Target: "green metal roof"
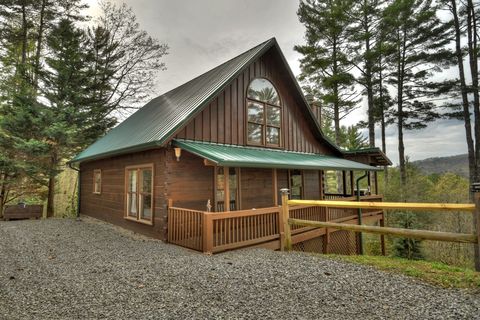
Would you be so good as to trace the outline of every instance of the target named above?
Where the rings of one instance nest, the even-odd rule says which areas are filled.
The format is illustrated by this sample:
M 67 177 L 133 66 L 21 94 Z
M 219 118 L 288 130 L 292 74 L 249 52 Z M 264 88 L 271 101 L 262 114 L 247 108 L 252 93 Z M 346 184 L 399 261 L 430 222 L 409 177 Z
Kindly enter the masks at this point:
M 149 149 L 163 146 L 170 141 L 176 131 L 184 126 L 199 113 L 236 77 L 255 60 L 274 46 L 282 61 L 299 96 L 305 107 L 305 113 L 312 126 L 312 131 L 316 137 L 331 147 L 337 155 L 347 154 L 324 135 L 304 96 L 300 87 L 275 39 L 272 38 L 207 72 L 172 90 L 152 100 L 70 161 L 70 163 L 79 162 Z
M 74 158 L 69 162 L 80 162 L 86 160 L 110 156 L 117 154 L 137 151 L 163 145 L 177 129 L 184 125 L 197 114 L 201 111 L 203 106 L 207 105 L 228 83 L 242 72 L 244 68 L 274 45 L 276 45 L 276 40 L 272 38 L 211 70 L 164 94 L 152 100 L 136 112 Z
M 391 161 L 380 148 L 376 147 L 364 147 L 366 148 L 362 148 L 350 150 L 345 150 L 342 152 L 346 155 L 372 155 L 375 159 L 377 162 L 377 164 L 386 165 L 392 165 Z
M 358 170 L 379 171 L 383 169 L 336 157 L 310 153 L 305 153 L 286 151 L 274 149 L 228 145 L 186 140 L 181 140 L 175 139 L 173 142 L 174 145 L 194 154 L 211 161 L 221 166 L 240 167 L 271 168 L 294 169 L 314 169 L 337 170 Z

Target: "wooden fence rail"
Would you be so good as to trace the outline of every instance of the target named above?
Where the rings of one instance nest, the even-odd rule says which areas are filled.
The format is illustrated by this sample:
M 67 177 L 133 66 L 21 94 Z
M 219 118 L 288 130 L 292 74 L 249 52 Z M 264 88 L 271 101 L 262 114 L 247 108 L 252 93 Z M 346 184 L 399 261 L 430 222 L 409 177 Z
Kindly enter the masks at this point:
M 473 243 L 475 247 L 475 269 L 480 272 L 480 190 L 476 190 L 474 204 L 456 204 L 434 203 L 407 203 L 385 202 L 364 202 L 321 200 L 288 200 L 288 189 L 282 189 L 282 216 L 284 223 L 284 227 L 285 239 L 282 245 L 288 250 L 292 250 L 291 230 L 300 226 L 305 227 L 319 227 L 358 232 L 363 232 L 419 239 L 454 242 Z M 289 205 L 308 205 L 326 208 L 363 209 L 398 209 L 422 211 L 453 211 L 473 213 L 473 217 L 475 234 L 468 234 L 421 230 L 369 226 L 361 225 L 357 225 L 297 219 L 289 216 Z

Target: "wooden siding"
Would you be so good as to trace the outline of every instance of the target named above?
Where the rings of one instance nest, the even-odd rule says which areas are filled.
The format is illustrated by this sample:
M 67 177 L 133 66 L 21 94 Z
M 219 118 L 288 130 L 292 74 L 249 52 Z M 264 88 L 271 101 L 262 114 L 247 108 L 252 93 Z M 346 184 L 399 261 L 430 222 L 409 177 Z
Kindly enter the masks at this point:
M 203 159 L 184 150 L 182 150 L 180 161 L 176 160 L 173 149 L 169 148 L 166 153 L 166 165 L 167 187 L 167 198 L 172 200 L 174 206 L 196 210 L 207 211 L 207 201 L 210 200 L 213 208 L 214 205 L 214 166 L 205 166 Z
M 283 149 L 294 151 L 319 153 L 324 154 L 332 154 L 332 150 L 325 143 L 318 140 L 313 133 L 313 125 L 307 120 L 306 111 L 299 100 L 294 85 L 289 79 L 288 71 L 283 68 L 279 55 L 275 51 L 270 50 L 251 65 L 235 79 L 199 114 L 184 127 L 177 132 L 175 138 L 213 142 L 237 145 L 247 145 L 246 138 L 246 91 L 251 80 L 260 77 L 270 80 L 276 87 L 280 95 L 282 107 L 282 130 L 281 137 Z
M 81 214 L 87 215 L 118 225 L 127 229 L 161 239 L 166 239 L 166 219 L 167 215 L 165 195 L 165 151 L 162 149 L 157 149 L 94 161 L 82 163 L 80 167 L 81 169 L 81 195 L 80 210 Z M 153 226 L 147 225 L 137 222 L 128 220 L 124 218 L 125 210 L 125 167 L 145 164 L 152 163 L 154 167 L 154 215 Z M 93 194 L 93 170 L 100 169 L 102 173 L 102 177 L 101 194 Z
M 316 200 L 321 198 L 320 192 L 319 171 L 313 170 L 304 170 L 303 172 L 304 186 L 304 197 L 305 199 L 309 199 Z
M 272 169 L 241 168 L 241 179 L 240 183 L 241 193 L 241 209 L 245 210 L 246 209 L 259 208 L 272 207 L 274 204 L 273 188 Z

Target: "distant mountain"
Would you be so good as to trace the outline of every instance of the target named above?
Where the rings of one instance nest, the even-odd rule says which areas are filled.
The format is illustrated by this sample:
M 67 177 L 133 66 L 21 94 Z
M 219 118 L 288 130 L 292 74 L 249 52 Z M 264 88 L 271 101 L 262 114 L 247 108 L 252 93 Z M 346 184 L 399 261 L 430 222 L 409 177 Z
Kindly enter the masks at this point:
M 413 161 L 412 164 L 413 164 L 426 174 L 441 173 L 451 172 L 467 178 L 469 174 L 468 165 L 468 158 L 467 154 L 458 155 L 446 157 L 439 157 L 429 158 L 422 160 Z

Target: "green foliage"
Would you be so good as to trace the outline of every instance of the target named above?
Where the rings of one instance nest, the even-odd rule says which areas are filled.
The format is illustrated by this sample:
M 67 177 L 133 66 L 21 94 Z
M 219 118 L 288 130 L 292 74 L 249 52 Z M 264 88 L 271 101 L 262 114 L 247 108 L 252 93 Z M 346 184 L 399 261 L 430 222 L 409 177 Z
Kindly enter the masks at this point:
M 395 256 L 412 260 L 413 259 L 417 260 L 423 258 L 421 250 L 421 240 L 406 238 L 396 238 L 394 241 Z M 395 220 L 395 226 L 399 228 L 410 229 L 421 229 L 421 225 L 418 223 L 416 215 L 411 212 L 397 212 Z
M 357 94 L 354 88 L 354 78 L 350 71 L 352 67 L 348 54 L 348 27 L 351 22 L 350 13 L 354 1 L 348 0 L 321 1 L 317 0 L 306 0 L 301 2 L 297 13 L 300 21 L 306 27 L 306 45 L 295 45 L 295 50 L 302 54 L 300 65 L 302 71 L 300 79 L 307 82 L 306 92 L 316 100 L 321 101 L 325 109 L 330 109 L 325 113 L 330 113 L 334 122 L 335 141 L 339 144 L 340 119 L 353 110 L 358 103 Z
M 340 128 L 338 140 L 339 141 L 338 146 L 346 150 L 351 150 L 360 149 L 368 146 L 368 142 L 366 137 L 361 133 L 358 126 L 353 125 L 349 126 L 341 126 Z M 325 117 L 322 121 L 322 130 L 325 135 L 329 138 L 335 141 L 335 132 L 330 119 Z
M 55 178 L 64 168 L 62 163 L 96 140 L 117 123 L 118 111 L 128 109 L 145 99 L 152 88 L 156 73 L 165 68 L 160 58 L 167 53 L 168 47 L 141 30 L 131 9 L 125 5 L 117 6 L 109 2 L 101 2 L 102 13 L 94 26 L 87 30 L 82 29 L 78 22 L 87 20 L 82 10 L 88 7 L 80 0 L 46 0 L 4 1 L 0 3 L 0 203 L 0 216 L 4 203 L 35 194 L 44 195 L 43 189 L 48 188 L 47 214 L 52 216 L 55 187 Z

